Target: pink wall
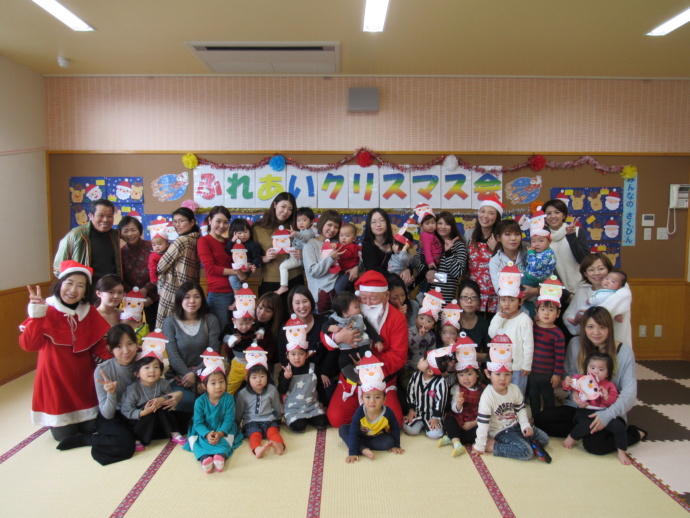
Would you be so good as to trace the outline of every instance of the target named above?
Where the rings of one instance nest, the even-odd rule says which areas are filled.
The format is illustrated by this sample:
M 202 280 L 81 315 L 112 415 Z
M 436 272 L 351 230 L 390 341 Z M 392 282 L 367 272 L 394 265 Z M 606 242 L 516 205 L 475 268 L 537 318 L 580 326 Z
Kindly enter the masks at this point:
M 540 152 L 690 153 L 690 81 L 573 79 L 468 78 L 366 78 L 246 77 L 46 77 L 48 150 L 101 151 L 351 151 L 364 145 L 376 151 Z M 348 86 L 376 86 L 380 88 L 380 111 L 375 114 L 348 114 L 347 109 Z

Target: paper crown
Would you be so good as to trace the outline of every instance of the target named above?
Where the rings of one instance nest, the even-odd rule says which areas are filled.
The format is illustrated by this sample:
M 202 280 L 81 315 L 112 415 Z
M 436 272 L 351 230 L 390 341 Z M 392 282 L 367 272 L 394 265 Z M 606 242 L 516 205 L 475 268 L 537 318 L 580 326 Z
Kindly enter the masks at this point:
M 398 242 L 404 246 L 407 245 L 411 247 L 413 244 L 411 240 L 407 239 L 404 235 L 399 232 L 395 234 L 394 239 L 394 240 Z M 404 226 L 406 232 L 406 228 L 408 227 Z
M 242 288 L 236 291 L 235 294 L 236 297 L 245 296 L 250 296 L 255 298 L 256 296 L 253 291 L 249 289 L 249 285 L 247 283 L 243 283 Z
M 125 300 L 130 299 L 145 300 L 146 297 L 140 292 L 140 288 L 137 287 L 133 287 L 131 291 L 127 293 L 124 297 Z
M 73 260 L 68 260 L 60 262 L 60 272 L 57 279 L 62 279 L 67 276 L 74 273 L 81 273 L 87 276 L 90 283 L 93 275 L 93 269 L 89 267 L 77 262 Z
M 564 287 L 555 275 L 553 275 L 540 284 L 540 290 L 536 305 L 538 306 L 545 301 L 551 301 L 561 307 L 560 301 Z
M 287 340 L 286 349 L 288 352 L 298 348 L 306 350 L 308 349 L 308 343 L 306 340 L 306 331 L 307 325 L 293 313 L 286 323 L 286 324 L 283 328 L 286 332 L 286 336 Z
M 434 215 L 432 207 L 427 203 L 420 203 L 415 207 L 414 211 L 417 217 L 417 224 L 421 224 L 422 220 L 428 215 Z
M 442 325 L 449 321 L 456 323 L 459 329 L 459 323 L 462 311 L 461 307 L 458 305 L 457 300 L 453 299 L 452 302 L 443 307 L 440 313 Z
M 420 307 L 419 312 L 418 310 L 418 315 L 423 315 L 428 316 L 434 320 L 434 321 L 438 321 L 438 312 L 433 311 L 431 308 Z
M 200 377 L 203 382 L 208 376 L 214 372 L 219 371 L 225 375 L 226 373 L 224 363 L 224 358 L 220 354 L 209 347 L 199 356 L 204 359 L 204 364 L 205 368 L 200 372 Z
M 456 371 L 462 371 L 469 367 L 478 368 L 477 355 L 476 349 L 478 345 L 463 331 L 461 331 L 457 340 L 452 347 L 452 351 L 455 355 L 457 362 Z

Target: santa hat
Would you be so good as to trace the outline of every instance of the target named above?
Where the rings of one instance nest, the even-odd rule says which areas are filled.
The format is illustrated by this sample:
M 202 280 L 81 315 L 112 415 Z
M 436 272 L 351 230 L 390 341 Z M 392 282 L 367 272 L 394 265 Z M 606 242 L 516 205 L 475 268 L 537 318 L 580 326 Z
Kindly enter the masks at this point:
M 257 297 L 254 293 L 249 287 L 247 283 L 243 283 L 241 289 L 235 292 L 235 296 L 248 296 Z
M 141 352 L 137 355 L 136 360 L 140 360 L 147 357 L 152 357 L 157 359 L 161 362 L 164 362 L 164 357 L 165 345 L 163 342 L 154 340 L 153 343 L 146 343 L 146 348 Z
M 551 301 L 555 303 L 560 307 L 561 307 L 560 299 L 562 294 L 563 285 L 554 274 L 540 284 L 540 293 L 536 302 L 537 308 L 543 301 Z
M 286 350 L 289 351 L 293 350 L 297 348 L 308 349 L 308 343 L 304 342 L 296 343 L 290 341 L 291 330 L 300 329 L 306 329 L 307 325 L 295 314 L 293 313 L 286 323 L 283 328 L 286 332 L 288 339 L 286 346 Z
M 611 228 L 609 229 L 619 228 L 619 224 L 612 218 L 610 218 L 610 219 L 606 224 L 604 227 L 605 228 Z
M 565 194 L 563 190 L 562 190 L 556 195 L 555 199 L 559 200 L 563 202 L 567 205 L 569 204 L 570 198 Z
M 277 230 L 273 233 L 272 238 L 273 239 L 277 239 L 281 238 L 288 237 L 290 236 L 290 232 L 283 227 L 285 226 L 280 225 Z
M 366 351 L 365 356 L 355 368 L 358 372 L 365 368 L 377 368 L 382 370 L 384 363 L 371 353 L 371 351 Z M 374 382 L 368 382 L 362 381 L 361 390 L 363 393 L 375 390 L 385 391 L 385 382 L 382 380 Z
M 141 215 L 136 209 L 131 211 L 127 214 L 131 217 L 137 217 L 137 218 L 141 217 Z
M 247 363 L 246 368 L 247 371 L 252 367 L 256 365 L 262 365 L 268 370 L 267 360 L 267 356 L 266 351 L 262 348 L 254 341 L 244 352 L 247 359 Z
M 481 208 L 486 206 L 490 207 L 494 209 L 498 212 L 499 216 L 502 216 L 505 206 L 504 205 L 495 194 L 493 194 L 486 197 L 480 204 L 478 209 L 480 210 Z
M 237 239 L 231 250 L 234 251 L 246 251 L 247 249 L 239 239 Z
M 424 219 L 429 215 L 434 216 L 433 208 L 427 203 L 419 203 L 415 208 L 415 212 L 417 215 L 417 221 L 420 225 Z
M 452 321 L 450 320 L 445 320 L 447 321 L 442 321 L 441 325 L 442 327 L 447 325 L 450 326 L 454 327 L 455 329 L 459 331 L 460 330 L 460 326 L 459 322 Z
M 452 347 L 453 354 L 458 348 L 463 347 L 471 347 L 476 348 L 478 345 L 468 336 L 466 332 L 461 331 L 458 338 L 455 343 Z
M 487 362 L 487 369 L 492 372 L 512 372 L 512 342 L 507 334 L 503 330 L 499 330 L 489 344 L 490 348 L 489 352 L 491 361 Z M 494 352 L 499 353 L 501 357 L 496 357 Z
M 208 359 L 224 359 L 224 357 L 210 347 L 208 347 L 200 356 L 201 358 Z
M 164 235 L 159 232 L 156 232 L 150 239 L 159 238 L 163 239 L 167 241 L 167 236 Z
M 131 185 L 129 181 L 125 179 L 118 184 L 118 187 L 123 188 L 131 189 Z
M 438 319 L 438 313 L 429 308 L 421 307 L 420 308 L 418 312 L 418 315 L 425 315 L 430 317 L 435 321 L 439 320 Z
M 140 292 L 140 288 L 136 287 L 133 287 L 131 291 L 127 293 L 124 297 L 125 301 L 127 299 L 141 299 L 145 300 L 146 297 Z
M 85 186 L 86 195 L 88 196 L 90 193 L 96 189 L 98 189 L 98 186 L 96 185 L 87 183 Z
M 61 262 L 60 267 L 60 272 L 57 279 L 62 279 L 71 274 L 76 273 L 80 273 L 86 275 L 90 283 L 93 275 L 93 269 L 78 262 L 73 260 L 67 260 Z
M 545 214 L 540 205 L 536 212 L 532 214 L 530 221 L 530 235 L 537 235 L 546 237 L 550 237 L 550 232 L 545 226 Z
M 167 343 L 168 341 L 166 337 L 162 332 L 161 328 L 157 328 L 152 332 L 148 333 L 143 339 L 144 342 L 153 341 L 157 341 L 163 343 Z
M 616 190 L 613 190 L 609 192 L 609 193 L 606 197 L 606 199 L 611 201 L 616 200 L 620 201 L 621 200 L 621 196 L 620 195 Z
M 361 292 L 374 292 L 383 293 L 388 291 L 388 283 L 384 275 L 379 272 L 373 270 L 369 270 L 359 277 L 355 283 L 355 289 Z
M 520 289 L 520 284 L 518 280 L 522 275 L 518 267 L 510 260 L 505 267 L 499 272 L 499 285 L 498 296 L 522 297 L 523 293 Z

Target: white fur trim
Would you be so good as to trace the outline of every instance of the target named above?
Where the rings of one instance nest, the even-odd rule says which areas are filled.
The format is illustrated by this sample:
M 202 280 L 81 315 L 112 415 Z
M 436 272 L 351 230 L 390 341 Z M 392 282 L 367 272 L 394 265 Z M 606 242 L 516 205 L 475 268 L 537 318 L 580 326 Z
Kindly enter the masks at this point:
M 380 292 L 380 293 L 388 291 L 388 287 L 370 286 L 359 285 L 359 291 L 370 292 Z
M 502 216 L 504 208 L 499 205 L 499 204 L 492 200 L 485 200 L 480 203 L 479 209 L 480 209 L 485 206 L 488 206 L 497 210 L 500 216 Z
M 45 317 L 47 313 L 48 305 L 46 304 L 33 304 L 29 303 L 27 311 L 29 318 L 38 318 Z

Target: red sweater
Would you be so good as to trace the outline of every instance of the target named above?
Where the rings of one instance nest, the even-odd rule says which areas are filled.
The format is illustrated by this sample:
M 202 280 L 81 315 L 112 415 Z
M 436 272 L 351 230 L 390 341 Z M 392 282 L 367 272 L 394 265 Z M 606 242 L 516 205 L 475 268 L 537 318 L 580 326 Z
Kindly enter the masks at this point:
M 223 268 L 231 268 L 232 258 L 226 253 L 225 248 L 228 240 L 218 241 L 209 234 L 198 239 L 197 246 L 197 251 L 206 274 L 208 288 L 206 289 L 210 293 L 232 293 L 232 289 L 229 283 L 228 276 L 223 274 Z

